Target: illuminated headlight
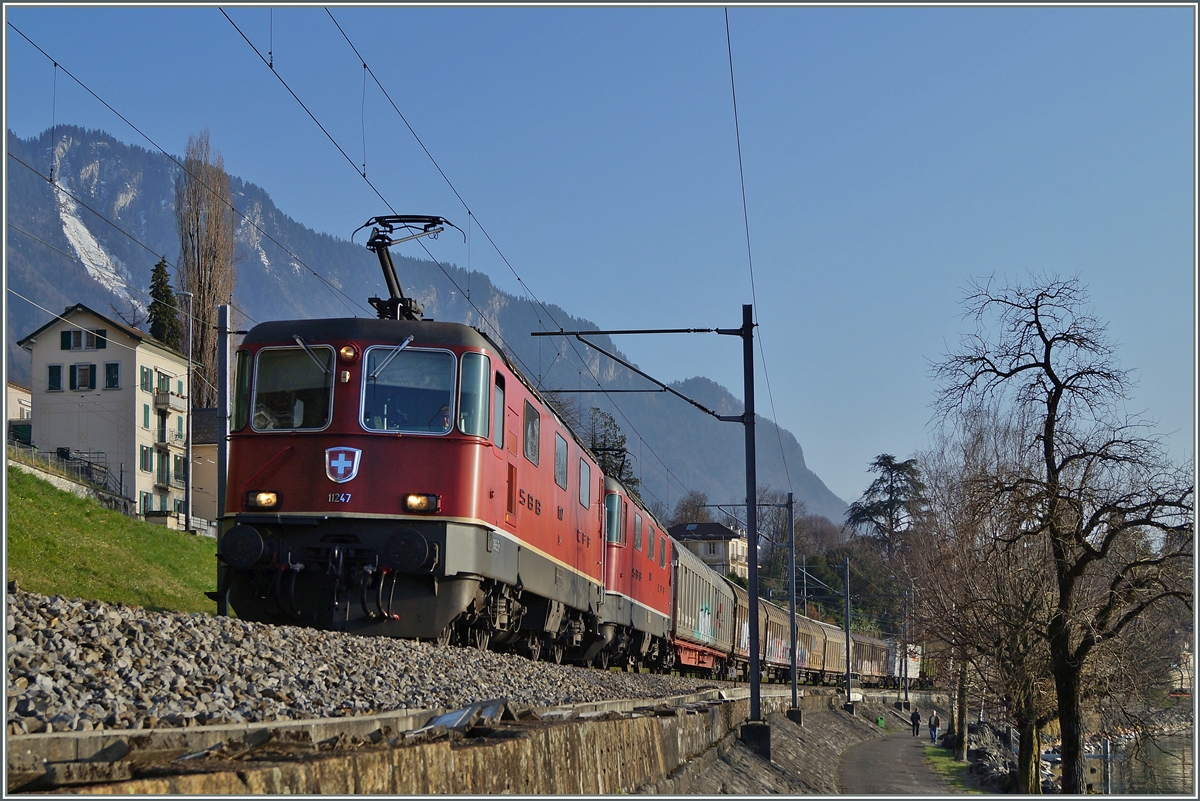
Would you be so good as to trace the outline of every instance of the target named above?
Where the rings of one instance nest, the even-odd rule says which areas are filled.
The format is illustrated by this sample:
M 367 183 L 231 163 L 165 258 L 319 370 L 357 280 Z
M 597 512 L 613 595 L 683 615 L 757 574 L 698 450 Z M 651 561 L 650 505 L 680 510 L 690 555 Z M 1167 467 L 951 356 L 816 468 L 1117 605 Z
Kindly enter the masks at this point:
M 404 499 L 405 510 L 413 512 L 437 512 L 440 508 L 440 499 L 438 495 L 434 494 L 407 494 Z
M 246 503 L 247 507 L 254 509 L 275 509 L 278 505 L 278 493 L 270 491 L 252 491 L 247 494 Z

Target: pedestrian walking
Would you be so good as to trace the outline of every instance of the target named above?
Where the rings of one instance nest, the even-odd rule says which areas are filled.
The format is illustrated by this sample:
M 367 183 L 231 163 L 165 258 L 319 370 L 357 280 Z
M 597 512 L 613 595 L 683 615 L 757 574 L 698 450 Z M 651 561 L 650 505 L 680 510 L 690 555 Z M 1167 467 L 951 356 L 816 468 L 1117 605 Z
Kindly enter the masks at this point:
M 919 733 L 921 721 L 921 715 L 918 707 L 914 707 L 913 711 L 910 717 L 912 725 L 912 735 L 915 737 L 919 736 Z
M 935 709 L 929 719 L 929 729 L 931 742 L 936 745 L 940 728 L 940 718 Z

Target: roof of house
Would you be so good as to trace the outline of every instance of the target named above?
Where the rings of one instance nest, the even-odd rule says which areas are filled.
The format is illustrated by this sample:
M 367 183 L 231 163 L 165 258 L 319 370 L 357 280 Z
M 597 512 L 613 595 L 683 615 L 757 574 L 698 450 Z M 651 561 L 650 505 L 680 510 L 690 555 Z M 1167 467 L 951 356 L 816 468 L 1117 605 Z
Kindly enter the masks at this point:
M 745 537 L 741 534 L 719 523 L 706 522 L 704 523 L 688 523 L 678 524 L 669 528 L 668 533 L 677 540 L 730 540 Z
M 140 344 L 144 341 L 183 359 L 187 357 L 140 330 L 102 314 L 81 303 L 64 308 L 63 313 L 28 335 L 18 341 L 18 345 L 24 349 L 29 349 L 28 345 L 35 341 L 37 336 L 61 320 L 65 320 L 75 313 L 83 312 L 98 318 L 107 325 L 126 334 Z
M 196 445 L 217 444 L 220 436 L 220 419 L 217 408 L 192 409 L 192 443 Z

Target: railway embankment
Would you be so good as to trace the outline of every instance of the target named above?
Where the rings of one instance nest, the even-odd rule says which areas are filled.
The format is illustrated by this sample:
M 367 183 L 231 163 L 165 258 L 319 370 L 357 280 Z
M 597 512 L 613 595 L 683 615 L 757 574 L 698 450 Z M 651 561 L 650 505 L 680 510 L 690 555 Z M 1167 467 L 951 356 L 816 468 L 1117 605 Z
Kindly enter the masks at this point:
M 22 592 L 14 587 L 6 599 L 8 791 L 227 794 L 309 792 L 336 793 L 517 792 L 571 794 L 645 790 L 701 792 L 688 778 L 719 754 L 736 752 L 736 728 L 750 713 L 747 686 L 680 677 L 588 670 L 476 650 L 256 624 L 198 614 L 177 614 Z M 845 718 L 865 736 L 874 730 L 864 711 L 856 720 L 840 711 L 841 697 L 832 691 L 807 688 L 800 705 L 813 713 Z M 764 686 L 763 712 L 778 719 L 781 733 L 794 724 L 779 715 L 792 701 L 788 687 Z

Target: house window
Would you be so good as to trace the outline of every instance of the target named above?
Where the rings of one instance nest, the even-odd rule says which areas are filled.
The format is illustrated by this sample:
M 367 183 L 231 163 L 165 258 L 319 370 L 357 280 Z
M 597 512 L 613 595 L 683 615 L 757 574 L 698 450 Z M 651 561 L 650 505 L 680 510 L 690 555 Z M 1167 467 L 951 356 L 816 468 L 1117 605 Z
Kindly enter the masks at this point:
M 555 433 L 555 481 L 562 489 L 568 489 L 568 457 L 567 442 L 560 434 Z
M 120 385 L 119 379 L 120 369 L 120 363 L 105 363 L 105 389 L 118 389 Z
M 62 378 L 62 365 L 49 365 L 48 370 L 47 391 L 62 391 L 63 387 Z
M 149 446 L 139 446 L 140 468 L 143 472 L 152 472 L 153 468 L 153 451 Z
M 148 492 L 139 492 L 139 507 L 140 511 L 143 515 L 152 510 L 151 501 L 153 496 Z
M 159 372 L 157 378 L 157 389 L 164 391 L 169 391 L 170 387 L 170 381 L 171 377 L 169 375 Z
M 149 367 L 142 366 L 140 369 L 140 388 L 146 391 L 153 391 L 152 372 Z
M 590 508 L 590 465 L 581 457 L 579 471 L 580 477 L 579 498 L 580 504 L 586 508 Z
M 185 457 L 175 454 L 173 464 L 174 475 L 180 479 L 184 479 L 185 477 L 184 473 L 185 469 Z
M 184 514 L 184 499 L 175 498 L 174 501 L 174 512 L 177 514 Z
M 74 330 L 61 332 L 61 341 L 60 346 L 62 350 L 87 350 L 102 349 L 106 347 L 106 329 L 91 330 Z
M 527 459 L 532 462 L 535 466 L 539 464 L 540 452 L 540 413 L 529 402 L 525 400 L 524 411 L 524 453 Z
M 96 370 L 94 364 L 79 364 L 70 366 L 70 390 L 88 390 L 95 389 L 96 383 Z
M 150 408 L 149 404 L 143 404 L 143 418 L 142 427 L 148 430 L 150 427 Z
M 709 542 L 708 545 L 708 555 L 717 555 L 717 546 L 715 542 Z

